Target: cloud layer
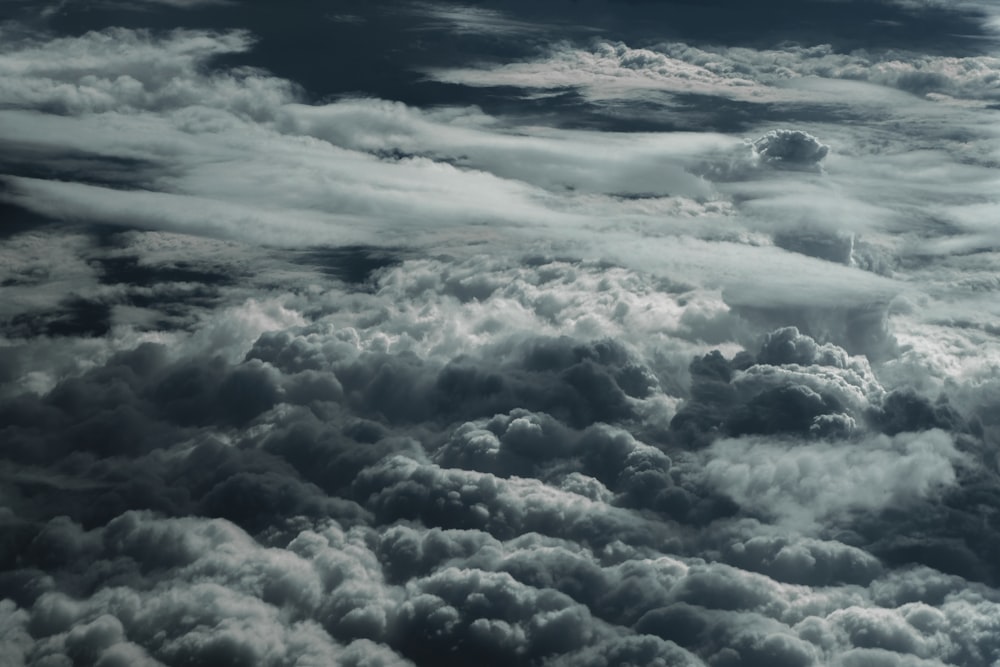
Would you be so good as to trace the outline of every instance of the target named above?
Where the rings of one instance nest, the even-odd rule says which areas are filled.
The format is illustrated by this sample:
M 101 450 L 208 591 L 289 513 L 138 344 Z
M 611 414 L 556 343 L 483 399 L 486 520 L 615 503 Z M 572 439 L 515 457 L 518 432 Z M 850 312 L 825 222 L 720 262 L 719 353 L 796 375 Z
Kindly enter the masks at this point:
M 656 288 L 649 275 L 550 258 L 509 264 L 478 257 L 464 264 L 414 259 L 376 271 L 369 292 L 334 285 L 279 295 L 269 311 L 252 302 L 210 311 L 186 333 L 118 352 L 40 395 L 24 394 L 5 401 L 7 535 L 2 581 L 10 639 L 30 664 L 67 659 L 117 664 L 231 661 L 240 664 L 424 664 L 450 654 L 457 664 L 476 658 L 502 663 L 615 664 L 630 660 L 696 665 L 726 660 L 835 664 L 861 660 L 941 659 L 947 664 L 989 664 L 1000 650 L 978 633 L 992 615 L 994 571 L 991 545 L 949 538 L 965 561 L 882 542 L 878 521 L 895 521 L 900 535 L 947 530 L 923 508 L 948 506 L 974 517 L 971 497 L 994 485 L 981 477 L 982 456 L 957 415 L 950 416 L 919 397 L 893 399 L 864 360 L 785 328 L 730 360 L 715 349 L 686 368 L 686 360 L 708 348 L 704 333 L 749 327 L 710 295 Z
M 404 7 L 413 24 L 392 35 L 406 54 L 442 34 L 480 55 L 467 63 L 407 62 L 405 74 L 422 78 L 397 99 L 357 91 L 329 98 L 268 70 L 269 38 L 242 28 L 224 3 L 167 2 L 120 14 L 122 24 L 66 34 L 8 20 L 0 53 L 0 198 L 6 218 L 0 249 L 0 652 L 11 665 L 402 665 L 979 666 L 1000 662 L 1000 547 L 997 402 L 996 207 L 995 57 L 985 39 L 977 53 L 898 47 L 860 51 L 812 41 L 766 48 L 749 40 L 639 39 L 588 25 L 590 13 L 544 23 L 526 9 L 420 3 Z M 353 4 L 316 22 L 335 37 L 386 21 L 386 11 Z M 981 7 L 896 2 L 883 7 L 890 18 L 954 12 L 989 22 Z M 45 17 L 84 10 L 69 2 Z

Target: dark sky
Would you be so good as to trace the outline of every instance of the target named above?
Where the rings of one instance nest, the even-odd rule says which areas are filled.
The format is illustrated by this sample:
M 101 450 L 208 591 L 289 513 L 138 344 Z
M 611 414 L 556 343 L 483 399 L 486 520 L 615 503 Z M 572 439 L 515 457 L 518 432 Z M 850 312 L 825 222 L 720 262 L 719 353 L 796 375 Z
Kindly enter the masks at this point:
M 0 6 L 0 665 L 483 666 L 984 667 L 1000 663 L 1000 552 L 998 226 L 1000 14 L 991 2 L 920 0 L 637 2 L 225 2 L 209 0 L 4 2 Z

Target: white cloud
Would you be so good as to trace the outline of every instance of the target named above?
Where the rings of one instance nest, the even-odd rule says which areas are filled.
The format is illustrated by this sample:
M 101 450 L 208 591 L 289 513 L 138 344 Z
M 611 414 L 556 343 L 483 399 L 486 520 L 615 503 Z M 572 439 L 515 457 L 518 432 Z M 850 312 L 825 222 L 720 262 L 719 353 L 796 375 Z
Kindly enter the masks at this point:
M 749 183 L 716 183 L 692 173 L 722 152 L 746 150 L 738 140 L 716 135 L 674 134 L 619 135 L 598 132 L 506 127 L 503 121 L 466 108 L 425 112 L 381 100 L 347 100 L 316 108 L 295 103 L 289 85 L 260 75 L 203 74 L 198 65 L 211 54 L 248 48 L 246 35 L 180 32 L 161 38 L 125 31 L 121 36 L 138 55 L 128 63 L 116 59 L 107 32 L 54 42 L 43 58 L 35 45 L 6 55 L 14 82 L 33 81 L 39 91 L 60 89 L 92 75 L 109 82 L 126 75 L 139 82 L 142 96 L 120 91 L 103 113 L 56 117 L 35 112 L 5 111 L 6 138 L 46 154 L 72 147 L 90 153 L 137 160 L 148 191 L 123 191 L 88 185 L 9 177 L 7 199 L 52 215 L 254 240 L 268 244 L 383 243 L 388 232 L 405 233 L 410 243 L 425 245 L 489 239 L 491 243 L 520 243 L 519 238 L 539 239 L 593 257 L 609 254 L 626 265 L 678 275 L 721 289 L 736 303 L 766 303 L 849 302 L 865 291 L 865 301 L 886 300 L 899 286 L 856 271 L 845 271 L 768 246 L 767 234 L 799 226 L 804 219 L 823 229 L 873 231 L 877 241 L 902 218 L 900 206 L 916 206 L 917 186 L 889 200 L 873 175 L 882 167 L 863 154 L 839 156 L 832 142 L 825 179 L 809 181 L 809 196 L 790 195 L 806 186 L 800 177 L 744 171 Z M 658 56 L 609 47 L 620 68 L 634 73 L 669 68 Z M 693 225 L 686 212 L 691 202 L 707 214 Z M 633 248 L 620 231 L 652 240 Z M 772 286 L 766 290 L 745 289 L 761 280 Z M 767 275 L 755 270 L 763 263 L 773 268 Z M 153 54 L 169 54 L 158 66 Z M 190 97 L 165 91 L 192 90 Z M 412 153 L 412 158 L 378 157 Z M 653 197 L 620 199 L 619 194 Z
M 684 168 L 696 157 L 705 152 L 733 146 L 733 141 L 725 136 L 705 134 L 616 134 L 580 131 L 561 131 L 542 128 L 509 128 L 475 110 L 447 110 L 428 113 L 397 103 L 380 100 L 347 100 L 323 107 L 296 105 L 284 109 L 281 125 L 283 130 L 314 136 L 348 149 L 370 151 L 399 151 L 455 160 L 461 166 L 484 170 L 503 178 L 528 182 L 554 192 L 577 191 L 588 193 L 634 194 L 667 196 L 708 197 L 711 193 L 709 185 Z
M 424 22 L 420 29 L 443 29 L 461 35 L 522 36 L 543 30 L 542 26 L 529 22 L 516 20 L 497 10 L 460 4 L 436 2 L 414 2 L 410 8 L 413 13 L 422 18 Z
M 623 43 L 596 40 L 588 50 L 565 42 L 553 46 L 541 57 L 527 61 L 425 70 L 425 74 L 437 81 L 472 86 L 514 86 L 532 89 L 577 88 L 593 101 L 655 98 L 656 93 L 667 95 L 658 99 L 669 107 L 671 94 L 707 95 L 753 103 L 817 104 L 835 107 L 867 105 L 876 108 L 917 96 L 944 102 L 960 100 L 987 101 L 1000 97 L 1000 59 L 993 56 L 932 56 L 916 52 L 863 50 L 842 53 L 827 45 L 775 49 L 711 46 L 697 47 L 681 42 L 662 43 L 649 48 L 636 48 Z M 849 97 L 837 94 L 836 82 L 855 93 Z
M 806 443 L 757 438 L 719 440 L 709 448 L 704 463 L 704 479 L 714 488 L 757 512 L 807 531 L 848 516 L 852 512 L 869 512 L 892 508 L 905 509 L 954 485 L 957 480 L 956 468 L 963 460 L 950 435 L 941 431 L 928 431 L 920 434 L 904 433 L 893 437 L 879 436 L 857 442 L 824 442 Z
M 714 95 L 743 100 L 762 100 L 776 92 L 738 75 L 717 73 L 707 68 L 648 49 L 632 48 L 620 42 L 595 41 L 591 49 L 579 49 L 568 43 L 557 44 L 543 57 L 533 61 L 466 68 L 444 68 L 423 70 L 427 76 L 438 81 L 469 86 L 512 86 L 541 89 L 580 88 L 591 100 L 624 99 L 636 98 L 651 92 Z
M 110 28 L 73 37 L 26 41 L 12 38 L 0 53 L 0 73 L 4 73 L 2 89 L 5 108 L 38 108 L 72 114 L 129 109 L 162 110 L 194 105 L 216 106 L 260 118 L 275 104 L 291 99 L 296 89 L 288 82 L 245 69 L 214 75 L 204 73 L 200 67 L 207 59 L 219 55 L 246 51 L 253 43 L 247 32 L 214 33 L 203 31 L 176 30 L 160 37 L 148 31 L 119 28 Z

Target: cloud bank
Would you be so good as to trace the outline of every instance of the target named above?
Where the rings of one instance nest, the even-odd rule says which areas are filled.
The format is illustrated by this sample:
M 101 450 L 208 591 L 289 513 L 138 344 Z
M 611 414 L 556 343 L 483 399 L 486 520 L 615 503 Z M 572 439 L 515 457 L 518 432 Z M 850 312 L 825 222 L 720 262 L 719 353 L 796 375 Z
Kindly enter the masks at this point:
M 0 248 L 0 655 L 12 665 L 653 665 L 728 666 L 993 665 L 1000 660 L 998 422 L 995 196 L 994 55 L 894 48 L 847 51 L 821 42 L 768 47 L 690 39 L 630 41 L 610 28 L 580 39 L 581 21 L 539 23 L 517 6 L 406 5 L 414 23 L 392 35 L 403 50 L 443 33 L 481 55 L 470 63 L 407 62 L 399 75 L 420 77 L 396 99 L 359 91 L 327 98 L 275 73 L 266 42 L 218 5 L 151 3 L 119 24 L 66 33 L 8 20 L 0 58 L 0 192 L 5 218 Z M 335 37 L 387 24 L 384 11 L 353 3 L 320 24 Z M 886 11 L 944 11 L 912 3 Z M 513 48 L 527 34 L 536 53 Z M 630 126 L 638 110 L 655 121 Z

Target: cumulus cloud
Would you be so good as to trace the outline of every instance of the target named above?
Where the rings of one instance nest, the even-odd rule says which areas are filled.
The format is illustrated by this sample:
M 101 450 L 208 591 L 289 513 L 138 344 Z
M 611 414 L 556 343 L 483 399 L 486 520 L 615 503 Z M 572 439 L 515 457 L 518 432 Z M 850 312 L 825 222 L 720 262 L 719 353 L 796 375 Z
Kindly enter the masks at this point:
M 178 30 L 163 36 L 144 30 L 110 28 L 78 36 L 44 40 L 16 38 L 9 41 L 0 58 L 0 70 L 5 74 L 4 107 L 37 109 L 66 114 L 120 110 L 173 109 L 196 105 L 228 109 L 260 119 L 275 104 L 293 98 L 295 87 L 288 82 L 250 69 L 235 70 L 219 75 L 205 75 L 198 71 L 207 58 L 245 51 L 253 43 L 250 34 L 237 31 L 218 33 L 190 30 Z
M 132 31 L 126 40 L 141 52 L 167 51 L 167 65 L 158 70 L 143 60 L 124 62 L 108 49 L 109 32 L 57 40 L 58 50 L 77 54 L 73 64 L 40 70 L 31 44 L 10 53 L 13 68 L 20 58 L 37 62 L 12 83 L 55 94 L 65 87 L 55 81 L 79 82 L 130 77 L 140 83 L 140 97 L 112 94 L 106 106 L 76 108 L 81 116 L 57 116 L 22 110 L 6 111 L 13 138 L 29 147 L 30 160 L 47 160 L 71 146 L 82 153 L 126 157 L 135 168 L 114 170 L 115 179 L 138 179 L 137 188 L 122 189 L 120 182 L 80 182 L 19 176 L 6 177 L 5 200 L 53 217 L 131 225 L 277 244 L 384 243 L 387 234 L 406 230 L 418 244 L 456 243 L 455 238 L 515 245 L 525 236 L 591 256 L 612 255 L 617 262 L 676 273 L 701 274 L 698 280 L 727 289 L 735 300 L 746 301 L 750 294 L 738 295 L 756 266 L 765 261 L 780 269 L 769 295 L 817 300 L 816 290 L 827 292 L 821 299 L 855 299 L 835 294 L 859 278 L 819 274 L 832 271 L 762 249 L 742 230 L 719 231 L 732 214 L 697 168 L 707 155 L 740 142 L 715 135 L 609 135 L 605 133 L 537 129 L 525 136 L 474 110 L 448 109 L 430 113 L 379 100 L 346 100 L 327 106 L 296 105 L 294 88 L 258 72 L 203 73 L 209 56 L 246 50 L 249 41 L 243 33 L 174 32 L 166 37 Z M 654 238 L 670 237 L 655 257 L 621 239 L 622 225 Z M 814 281 L 799 292 L 779 288 L 793 276 Z M 686 234 L 713 239 L 721 233 L 728 243 L 693 246 Z M 705 258 L 729 252 L 725 274 Z M 708 223 L 692 230 L 690 209 Z M 869 292 L 893 289 L 884 283 L 862 287 Z M 85 62 L 98 74 L 82 73 Z M 463 228 L 471 218 L 478 226 Z M 147 141 L 155 130 L 157 143 Z
M 515 265 L 416 261 L 379 268 L 364 292 L 343 284 L 285 296 L 280 310 L 259 312 L 242 325 L 243 310 L 222 310 L 184 336 L 117 354 L 44 394 L 7 401 L 7 464 L 18 472 L 3 483 L 12 514 L 1 587 L 14 602 L 4 610 L 9 635 L 29 661 L 72 659 L 104 664 L 234 660 L 262 664 L 335 661 L 345 664 L 425 664 L 446 653 L 460 663 L 487 652 L 499 663 L 612 664 L 633 660 L 689 665 L 767 660 L 813 665 L 888 652 L 902 660 L 945 655 L 940 632 L 967 633 L 942 621 L 942 598 L 908 596 L 897 572 L 867 550 L 822 531 L 849 530 L 858 514 L 887 514 L 930 503 L 961 486 L 965 458 L 952 436 L 910 415 L 916 398 L 887 399 L 864 359 L 785 327 L 764 335 L 754 353 L 700 355 L 690 369 L 691 387 L 673 380 L 707 328 L 705 304 L 630 271 L 540 258 Z M 818 422 L 800 422 L 786 414 L 766 428 L 806 439 L 722 438 L 691 456 L 685 438 L 669 446 L 669 416 L 714 401 L 725 429 L 735 413 L 783 387 L 808 389 L 820 397 Z M 145 239 L 146 262 L 176 262 L 169 236 Z M 825 415 L 848 415 L 854 428 L 815 431 Z M 43 505 L 30 497 L 30 488 L 58 489 Z M 724 309 L 714 327 L 740 327 Z M 883 424 L 896 435 L 866 435 Z M 944 578 L 955 590 L 971 584 Z M 886 612 L 867 613 L 876 600 Z
M 995 302 L 994 254 L 988 248 L 996 137 L 989 120 L 992 56 L 911 51 L 843 53 L 821 44 L 762 49 L 685 39 L 658 45 L 621 36 L 549 43 L 534 60 L 510 44 L 527 32 L 541 44 L 561 27 L 534 23 L 522 9 L 411 4 L 421 29 L 393 24 L 387 12 L 351 3 L 323 28 L 339 46 L 375 25 L 395 40 L 382 59 L 433 31 L 484 55 L 461 69 L 421 56 L 400 77 L 400 101 L 356 90 L 326 97 L 258 67 L 274 44 L 243 30 L 106 27 L 67 36 L 5 24 L 0 125 L 3 208 L 12 217 L 0 240 L 0 645 L 13 665 L 491 665 L 991 665 L 999 661 L 1000 547 Z M 192 27 L 227 13 L 173 2 L 130 17 L 184 17 Z M 621 101 L 661 116 L 638 133 Z M 685 132 L 660 131 L 682 116 Z
M 813 168 L 829 153 L 829 147 L 819 142 L 817 138 L 805 132 L 793 130 L 774 130 L 753 141 L 751 145 L 754 155 L 764 163 L 781 168 Z
M 918 51 L 862 49 L 846 52 L 837 50 L 829 44 L 791 45 L 785 49 L 754 49 L 743 47 L 708 46 L 702 47 L 680 43 L 665 43 L 658 47 L 664 54 L 708 69 L 720 75 L 737 72 L 763 83 L 780 87 L 802 77 L 819 77 L 852 81 L 864 81 L 943 101 L 949 98 L 989 99 L 996 95 L 994 73 L 997 65 L 996 58 L 990 55 L 953 56 L 925 54 Z
M 848 435 L 865 426 L 882 402 L 885 392 L 864 356 L 850 357 L 842 348 L 828 343 L 821 345 L 794 327 L 786 327 L 767 334 L 756 357 L 743 351 L 729 361 L 716 350 L 691 362 L 692 396 L 672 420 L 671 427 L 676 437 L 689 446 L 698 446 L 706 435 L 793 434 L 799 437 L 823 437 Z
M 517 86 L 530 89 L 579 88 L 592 102 L 603 103 L 615 99 L 647 100 L 665 96 L 668 109 L 671 96 L 704 95 L 753 104 L 805 104 L 809 102 L 838 107 L 845 102 L 836 98 L 835 88 L 811 87 L 814 81 L 871 83 L 871 89 L 855 88 L 854 105 L 880 107 L 896 97 L 894 90 L 944 104 L 967 100 L 981 103 L 997 97 L 997 58 L 991 54 L 958 56 L 925 54 L 918 51 L 863 49 L 840 51 L 828 44 L 790 44 L 781 49 L 758 49 L 739 46 L 695 45 L 682 42 L 665 42 L 641 49 L 621 42 L 595 40 L 588 49 L 564 42 L 551 47 L 542 56 L 520 62 L 488 64 L 475 68 L 439 68 L 424 72 L 438 81 L 475 86 Z
M 722 492 L 730 494 L 744 507 L 765 508 L 792 522 L 803 522 L 808 526 L 826 518 L 854 511 L 869 511 L 908 506 L 932 494 L 941 493 L 956 482 L 956 466 L 962 458 L 951 439 L 941 431 L 930 431 L 922 435 L 881 436 L 871 441 L 833 446 L 823 442 L 808 445 L 783 443 L 758 439 L 722 440 L 712 446 L 704 472 L 710 484 Z
M 545 56 L 536 60 L 477 68 L 444 68 L 425 71 L 427 75 L 439 81 L 474 86 L 515 86 L 540 89 L 581 88 L 593 99 L 629 98 L 651 93 L 685 93 L 718 95 L 744 100 L 761 96 L 762 92 L 754 81 L 734 75 L 719 74 L 705 67 L 674 58 L 654 50 L 630 47 L 624 43 L 596 40 L 590 49 L 580 49 L 567 42 L 553 46 Z

